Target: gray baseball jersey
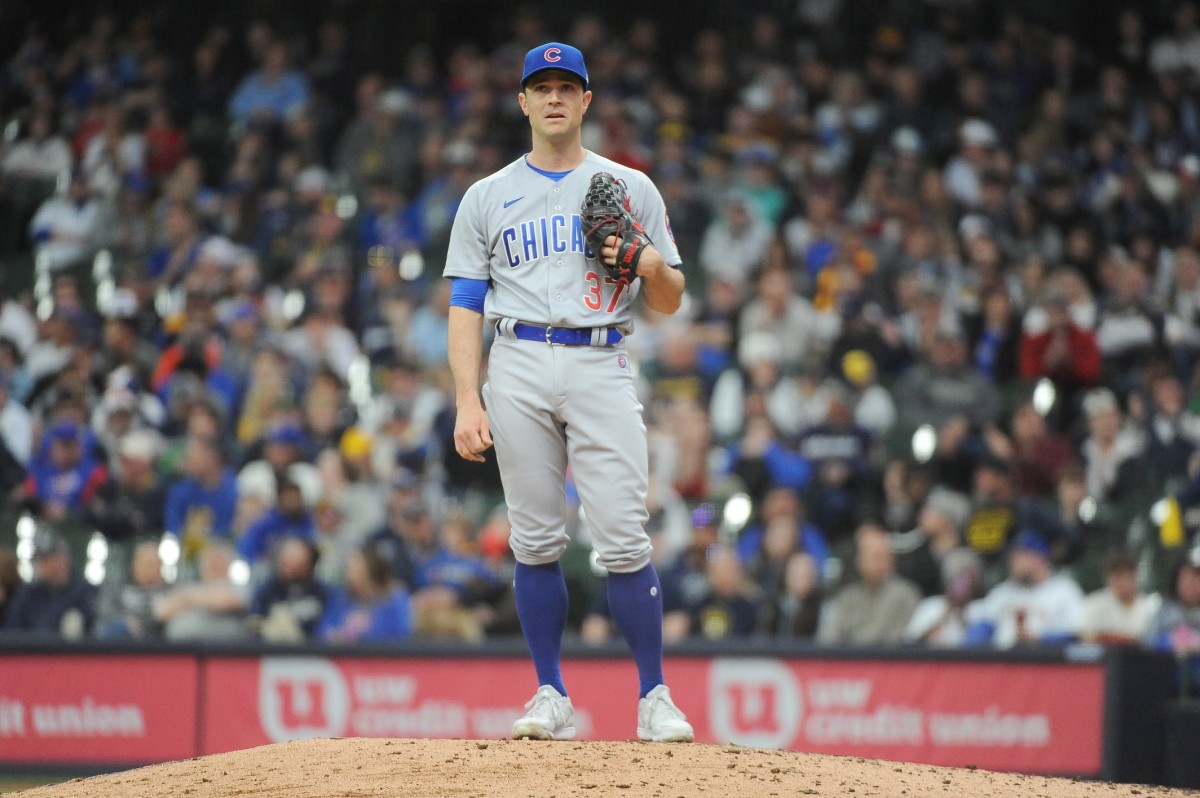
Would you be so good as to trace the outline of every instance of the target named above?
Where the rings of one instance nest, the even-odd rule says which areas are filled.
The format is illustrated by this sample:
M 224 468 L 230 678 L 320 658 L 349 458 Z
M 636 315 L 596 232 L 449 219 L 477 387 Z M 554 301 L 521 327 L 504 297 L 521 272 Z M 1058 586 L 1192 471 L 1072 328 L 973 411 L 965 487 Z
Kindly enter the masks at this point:
M 647 519 L 648 453 L 641 406 L 623 346 L 559 346 L 511 337 L 511 321 L 571 328 L 615 327 L 628 334 L 633 328 L 631 303 L 642 281 L 624 287 L 612 280 L 585 242 L 579 209 L 593 174 L 604 170 L 625 181 L 633 212 L 668 265 L 680 264 L 661 195 L 646 175 L 589 152 L 579 166 L 557 181 L 531 168 L 522 158 L 473 185 L 462 200 L 452 230 L 444 275 L 492 281 L 485 302 L 485 317 L 500 328 L 488 360 L 488 380 L 482 390 L 512 526 L 511 545 L 517 560 L 530 565 L 556 561 L 567 546 L 565 472 L 570 465 L 600 564 L 615 572 L 634 572 L 648 564 L 652 549 L 644 527 Z
M 625 181 L 633 212 L 668 265 L 678 266 L 681 261 L 671 234 L 664 203 L 656 187 L 644 174 L 588 151 L 583 163 L 557 182 L 531 168 L 523 157 L 474 184 L 465 194 L 454 221 L 444 275 L 493 281 L 485 302 L 485 315 L 489 321 L 507 318 L 548 325 L 579 328 L 614 326 L 627 332 L 632 329 L 631 301 L 640 286 L 640 280 L 627 287 L 618 287 L 587 247 L 578 211 L 592 175 L 603 170 Z

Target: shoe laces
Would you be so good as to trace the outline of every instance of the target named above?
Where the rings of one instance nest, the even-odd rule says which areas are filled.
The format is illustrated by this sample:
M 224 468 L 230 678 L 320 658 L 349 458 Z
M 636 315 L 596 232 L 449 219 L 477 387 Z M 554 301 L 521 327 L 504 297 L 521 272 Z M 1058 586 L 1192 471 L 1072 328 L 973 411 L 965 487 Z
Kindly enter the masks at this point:
M 647 714 L 660 716 L 665 715 L 671 719 L 680 720 L 686 720 L 686 715 L 673 703 L 668 692 L 663 691 L 650 698 L 650 703 Z
M 546 690 L 539 690 L 525 705 L 528 714 L 547 717 L 560 721 L 565 715 L 565 698 L 560 698 Z

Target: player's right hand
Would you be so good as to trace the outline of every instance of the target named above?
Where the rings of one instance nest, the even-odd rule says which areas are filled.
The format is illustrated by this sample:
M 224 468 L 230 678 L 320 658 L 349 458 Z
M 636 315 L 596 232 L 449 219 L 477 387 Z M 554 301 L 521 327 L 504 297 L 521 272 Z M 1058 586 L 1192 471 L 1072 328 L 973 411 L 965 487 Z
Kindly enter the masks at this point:
M 466 460 L 477 462 L 485 462 L 482 453 L 493 445 L 486 413 L 481 406 L 458 409 L 455 427 L 454 438 L 457 453 Z

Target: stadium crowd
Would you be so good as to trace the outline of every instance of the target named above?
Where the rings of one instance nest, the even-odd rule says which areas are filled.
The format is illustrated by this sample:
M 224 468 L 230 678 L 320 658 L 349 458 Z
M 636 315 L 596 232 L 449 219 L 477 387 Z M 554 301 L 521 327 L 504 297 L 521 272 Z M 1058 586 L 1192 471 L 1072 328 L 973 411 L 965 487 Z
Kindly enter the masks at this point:
M 0 632 L 143 640 L 387 641 L 414 638 L 482 639 L 518 633 L 498 472 L 457 458 L 446 348 L 448 285 L 440 276 L 454 210 L 468 185 L 523 153 L 528 135 L 513 94 L 523 52 L 558 36 L 587 53 L 595 98 L 583 131 L 587 147 L 651 175 L 663 193 L 689 282 L 684 308 L 672 318 L 642 311 L 628 347 L 637 367 L 651 443 L 650 529 L 664 592 L 666 639 L 773 638 L 822 644 L 1051 645 L 1075 639 L 1200 651 L 1200 416 L 1200 24 L 1195 3 L 1128 3 L 1092 40 L 984 2 L 880 3 L 864 40 L 834 46 L 852 4 L 831 0 L 700 32 L 684 51 L 665 48 L 660 24 L 647 16 L 615 38 L 600 17 L 583 15 L 559 32 L 519 13 L 506 42 L 413 48 L 393 75 L 357 65 L 347 24 L 334 18 L 302 36 L 265 17 L 243 28 L 208 26 L 190 51 L 167 51 L 151 20 L 95 14 L 86 29 L 53 36 L 31 27 L 0 75 L 0 197 Z M 597 644 L 613 635 L 581 516 L 564 562 L 571 588 L 570 633 Z

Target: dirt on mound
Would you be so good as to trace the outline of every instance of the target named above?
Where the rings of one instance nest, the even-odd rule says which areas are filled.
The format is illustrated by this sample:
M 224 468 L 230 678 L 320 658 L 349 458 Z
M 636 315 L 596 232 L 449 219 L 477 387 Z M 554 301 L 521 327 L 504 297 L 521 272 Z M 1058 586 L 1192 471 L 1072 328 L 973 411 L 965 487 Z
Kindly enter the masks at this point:
M 926 796 L 1017 797 L 1197 796 L 1194 791 L 1039 777 L 730 746 L 615 742 L 558 742 L 390 739 L 323 739 L 281 744 L 163 764 L 19 792 L 22 798 L 159 798 L 164 795 L 209 798 L 233 796 L 286 796 L 290 798 L 366 798 L 370 796 L 439 798 L 451 796 L 562 796 L 652 798 L 763 796 Z

